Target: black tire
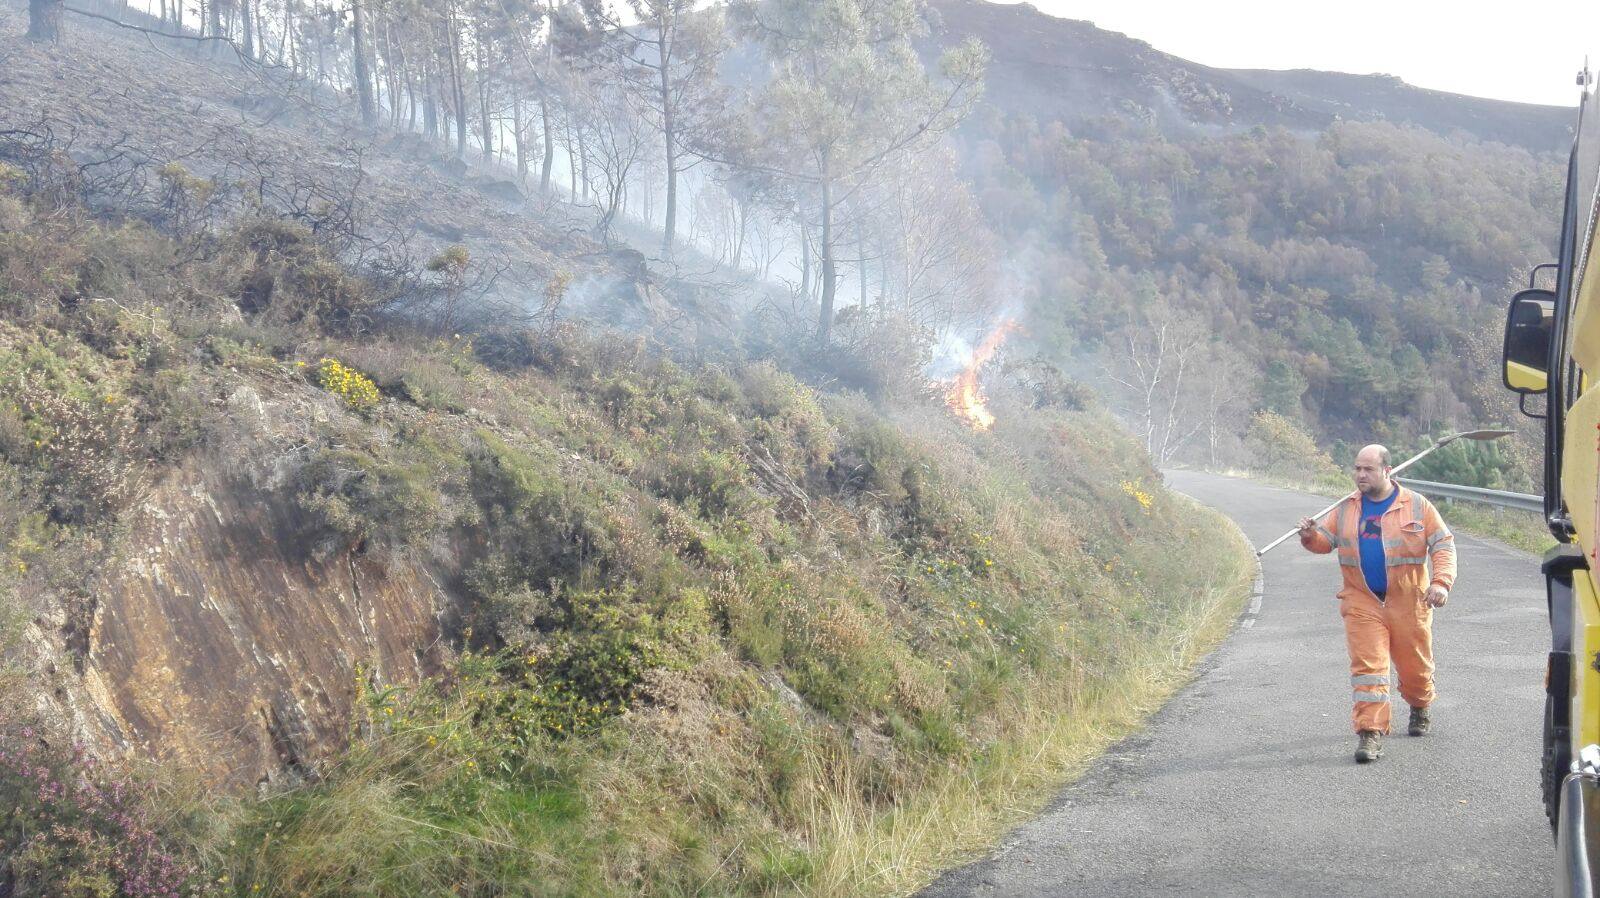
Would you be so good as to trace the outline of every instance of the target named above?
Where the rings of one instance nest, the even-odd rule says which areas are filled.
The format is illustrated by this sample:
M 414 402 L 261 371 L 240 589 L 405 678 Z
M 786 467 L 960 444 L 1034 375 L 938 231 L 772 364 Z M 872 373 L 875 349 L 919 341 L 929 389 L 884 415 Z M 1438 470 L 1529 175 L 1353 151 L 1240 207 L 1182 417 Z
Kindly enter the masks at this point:
M 1559 819 L 1562 784 L 1570 768 L 1571 758 L 1569 728 L 1555 726 L 1555 707 L 1553 697 L 1546 695 L 1543 730 L 1543 745 L 1540 776 L 1543 804 L 1554 835 Z

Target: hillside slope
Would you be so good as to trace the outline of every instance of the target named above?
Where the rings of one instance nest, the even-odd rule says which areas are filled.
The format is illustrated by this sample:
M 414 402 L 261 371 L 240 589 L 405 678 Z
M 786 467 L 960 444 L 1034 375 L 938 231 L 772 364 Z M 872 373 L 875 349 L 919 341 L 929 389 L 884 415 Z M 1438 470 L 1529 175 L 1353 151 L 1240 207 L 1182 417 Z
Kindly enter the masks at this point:
M 151 54 L 120 38 L 83 32 L 58 51 L 22 46 L 10 13 L 0 34 L 5 123 L 0 133 L 0 729 L 0 883 L 13 894 L 396 895 L 902 893 L 987 840 L 1163 699 L 1231 623 L 1250 577 L 1247 548 L 1213 515 L 1163 490 L 1146 454 L 1077 391 L 997 389 L 995 431 L 972 432 L 926 394 L 893 404 L 817 389 L 722 344 L 721 364 L 672 358 L 640 335 L 541 320 L 454 331 L 444 318 L 394 314 L 393 259 L 420 254 L 456 271 L 455 232 L 405 241 L 384 230 L 414 215 L 459 229 L 470 256 L 501 256 L 536 297 L 608 278 L 637 310 L 656 281 L 568 231 L 544 205 L 501 207 L 456 175 L 325 124 L 248 111 L 253 80 L 224 66 Z M 438 306 L 450 282 L 405 282 Z M 341 164 L 360 146 L 361 176 Z
M 722 271 L 720 293 L 654 271 L 636 251 L 592 239 L 590 212 L 520 185 L 506 169 L 463 160 L 417 135 L 364 128 L 342 96 L 273 68 L 246 69 L 174 42 L 158 43 L 100 22 L 76 19 L 62 43 L 44 48 L 25 41 L 26 14 L 11 6 L 0 6 L 0 43 L 6 50 L 0 73 L 0 129 L 24 144 L 62 149 L 81 161 L 97 160 L 94 203 L 151 218 L 164 213 L 151 207 L 164 190 L 155 172 L 169 162 L 214 183 L 211 194 L 180 214 L 192 224 L 261 206 L 340 241 L 345 255 L 365 271 L 383 274 L 412 271 L 451 246 L 466 250 L 473 272 L 454 322 L 535 317 L 546 311 L 546 288 L 553 279 L 566 284 L 564 312 L 686 344 L 723 341 L 754 286 Z M 697 327 L 684 327 L 691 313 Z
M 1537 152 L 1564 151 L 1570 141 L 1573 109 L 1482 99 L 1413 87 L 1391 76 L 1347 74 L 1304 70 L 1286 72 L 1215 69 L 1152 48 L 1148 43 L 1080 21 L 1047 15 L 1029 4 L 997 4 L 979 0 L 934 0 L 931 5 L 942 21 L 934 43 L 951 47 L 972 36 L 984 42 L 993 52 L 985 102 L 1003 114 L 1027 113 L 1041 122 L 1058 121 L 1071 125 L 1100 116 L 1149 121 L 1171 131 L 1280 127 L 1302 131 L 1321 131 L 1337 119 L 1413 125 L 1446 135 L 1458 130 L 1478 139 L 1495 141 Z
M 1161 461 L 1260 468 L 1279 454 L 1268 445 L 1279 437 L 1341 457 L 1375 440 L 1401 451 L 1426 445 L 1439 433 L 1522 420 L 1498 382 L 1498 337 L 1509 292 L 1553 252 L 1571 110 L 1475 99 L 1413 88 L 1391 78 L 1318 72 L 1228 72 L 1199 66 L 1084 22 L 1055 19 L 1026 6 L 997 6 L 975 0 L 943 0 L 941 42 L 977 35 L 995 50 L 985 99 L 959 136 L 960 169 L 987 224 L 1010 253 L 1008 290 L 1024 305 L 1029 348 L 1095 386 Z M 1527 489 L 1536 475 L 1538 435 L 1531 432 L 1500 447 L 1475 446 L 1453 472 L 1480 486 Z M 1150 383 L 1151 372 L 1127 361 L 1165 353 L 1186 375 Z
M 1228 627 L 1249 579 L 1248 550 L 1208 513 L 1162 491 L 1148 461 L 1101 411 L 1034 407 L 1037 396 L 999 401 L 993 434 L 970 432 L 936 406 L 879 411 L 857 398 L 818 393 L 765 363 L 684 368 L 612 334 L 430 336 L 391 321 L 358 333 L 301 318 L 307 271 L 330 272 L 307 246 L 273 269 L 274 304 L 241 315 L 240 288 L 263 273 L 249 248 L 267 225 L 247 219 L 222 235 L 214 261 L 184 260 L 183 245 L 137 224 L 86 219 L 36 177 L 5 167 L 0 248 L 0 599 L 24 613 L 24 678 L 7 682 L 0 739 L 0 798 L 19 804 L 0 826 L 0 843 L 31 846 L 0 861 L 31 887 L 74 871 L 73 844 L 33 835 L 74 820 L 110 852 L 136 839 L 125 821 L 36 789 L 36 772 L 99 783 L 105 774 L 49 747 L 74 737 L 105 762 L 150 758 L 210 782 L 311 781 L 261 802 L 217 796 L 171 820 L 164 839 L 197 877 L 238 884 L 238 894 L 429 894 L 465 882 L 470 894 L 523 894 L 540 882 L 583 893 L 863 894 L 901 890 L 980 841 L 1093 749 L 1138 719 Z M 335 282 L 342 301 L 359 299 L 359 281 Z M 890 842 L 861 837 L 882 827 L 909 833 Z

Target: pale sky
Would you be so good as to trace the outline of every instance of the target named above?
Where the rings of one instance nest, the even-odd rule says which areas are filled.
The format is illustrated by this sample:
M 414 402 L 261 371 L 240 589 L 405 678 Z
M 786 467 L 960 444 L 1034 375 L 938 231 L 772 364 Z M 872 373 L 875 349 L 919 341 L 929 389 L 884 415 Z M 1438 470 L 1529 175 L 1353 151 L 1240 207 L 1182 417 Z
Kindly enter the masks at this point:
M 1417 86 L 1498 99 L 1568 106 L 1577 105 L 1576 75 L 1588 55 L 1592 71 L 1600 64 L 1600 3 L 1595 0 L 1516 0 L 1512 2 L 1442 2 L 1438 0 L 1345 0 L 1339 3 L 1298 0 L 1031 0 L 1034 6 L 1050 15 L 1093 21 L 1097 26 L 1144 40 L 1157 49 L 1213 67 L 1289 69 L 1310 68 L 1363 74 L 1377 72 L 1393 74 Z

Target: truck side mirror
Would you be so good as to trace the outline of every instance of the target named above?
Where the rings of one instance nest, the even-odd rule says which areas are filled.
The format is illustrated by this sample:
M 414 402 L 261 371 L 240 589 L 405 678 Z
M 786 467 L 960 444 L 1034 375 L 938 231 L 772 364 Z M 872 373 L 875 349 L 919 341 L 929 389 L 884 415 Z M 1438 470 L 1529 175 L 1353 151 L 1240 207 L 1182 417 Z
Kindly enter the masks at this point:
M 1514 392 L 1527 395 L 1546 392 L 1548 383 L 1548 368 L 1554 324 L 1555 293 L 1544 289 L 1526 289 L 1517 293 L 1512 299 L 1508 312 L 1503 353 L 1505 386 Z

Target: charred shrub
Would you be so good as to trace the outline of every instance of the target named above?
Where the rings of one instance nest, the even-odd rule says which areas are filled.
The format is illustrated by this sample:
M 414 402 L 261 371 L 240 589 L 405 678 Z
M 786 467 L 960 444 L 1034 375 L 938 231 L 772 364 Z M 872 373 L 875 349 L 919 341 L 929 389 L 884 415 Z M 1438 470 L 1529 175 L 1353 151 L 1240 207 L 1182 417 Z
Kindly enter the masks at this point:
M 231 235 L 226 244 L 246 261 L 237 285 L 240 308 L 247 314 L 318 327 L 345 333 L 363 331 L 385 300 L 369 282 L 353 276 L 316 242 L 311 232 L 291 222 L 276 219 L 258 218 L 245 221 Z
M 1040 358 L 1036 357 L 1005 365 L 1005 373 L 1022 389 L 1034 408 L 1073 411 L 1085 411 L 1095 406 L 1096 398 L 1093 389 L 1071 377 L 1056 366 Z
M 927 386 L 922 372 L 930 361 L 933 342 L 931 331 L 899 315 L 858 312 L 852 307 L 841 312 L 836 320 L 833 342 L 818 350 L 812 364 L 819 376 L 832 379 L 842 388 L 859 391 L 875 401 L 898 399 L 913 395 Z

